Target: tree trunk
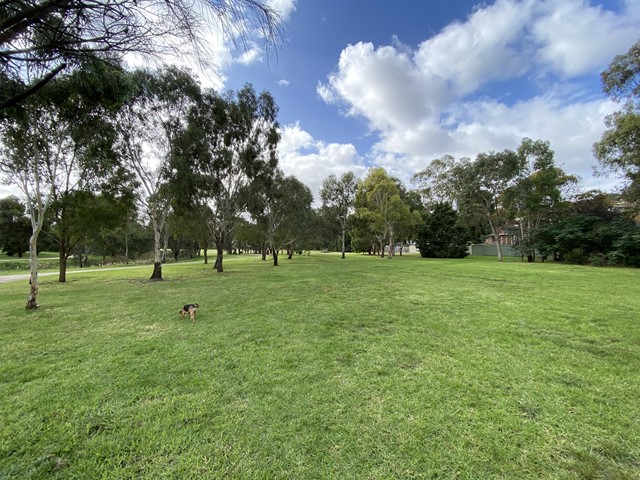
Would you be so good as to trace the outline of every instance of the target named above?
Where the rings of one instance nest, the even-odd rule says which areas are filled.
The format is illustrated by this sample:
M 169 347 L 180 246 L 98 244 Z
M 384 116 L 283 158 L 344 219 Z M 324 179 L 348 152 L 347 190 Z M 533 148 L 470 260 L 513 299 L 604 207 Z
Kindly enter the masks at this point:
M 272 253 L 273 259 L 273 264 L 274 266 L 278 266 L 278 250 L 274 248 Z
M 30 247 L 30 292 L 26 306 L 27 309 L 34 309 L 38 307 L 37 302 L 38 289 L 37 260 L 37 238 L 39 233 L 39 229 L 31 235 L 29 243 Z
M 59 260 L 59 277 L 58 282 L 61 283 L 65 283 L 66 281 L 67 265 L 68 258 L 66 255 L 62 255 Z
M 67 260 L 66 251 L 66 244 L 63 236 L 59 242 L 59 274 L 58 283 L 65 283 L 66 281 Z
M 149 280 L 162 280 L 162 262 L 154 262 L 154 267 L 152 275 Z
M 204 247 L 204 264 L 207 265 L 208 263 L 208 246 L 207 242 L 205 242 Z
M 392 259 L 395 253 L 394 234 L 394 233 L 393 229 L 390 229 L 389 240 L 389 250 L 388 259 Z
M 491 231 L 495 239 L 496 243 L 497 253 L 499 262 L 503 262 L 503 255 L 499 232 L 497 224 L 494 221 L 490 214 L 487 215 Z
M 215 270 L 219 273 L 223 273 L 223 265 L 224 243 L 224 237 L 216 238 L 216 252 L 217 254 L 214 266 Z
M 129 245 L 128 236 L 129 235 L 125 234 L 125 264 L 129 265 Z
M 168 228 L 166 228 L 166 223 L 165 225 L 163 238 L 162 255 L 162 263 L 166 263 L 166 253 L 168 248 L 168 244 L 169 234 Z
M 266 261 L 267 251 L 267 245 L 265 241 L 262 245 L 262 249 L 261 256 L 262 261 Z
M 341 238 L 341 259 L 345 259 L 346 258 L 345 254 L 346 250 L 346 232 L 344 228 L 343 227 Z
M 156 219 L 155 216 L 152 216 L 152 223 L 154 235 L 154 267 L 152 275 L 149 280 L 162 280 L 162 260 L 161 237 L 161 232 Z

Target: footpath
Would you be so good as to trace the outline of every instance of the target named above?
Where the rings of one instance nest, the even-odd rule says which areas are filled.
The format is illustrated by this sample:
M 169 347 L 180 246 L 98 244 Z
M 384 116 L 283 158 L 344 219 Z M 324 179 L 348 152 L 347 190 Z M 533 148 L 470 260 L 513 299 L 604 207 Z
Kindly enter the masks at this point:
M 80 273 L 92 273 L 104 271 L 129 269 L 144 268 L 152 269 L 154 266 L 144 265 L 138 265 L 136 266 L 119 267 L 101 268 L 86 268 L 78 270 L 68 270 L 66 275 Z M 15 275 L 0 275 L 0 284 L 18 281 L 24 281 L 28 282 L 31 274 L 17 274 Z M 46 272 L 42 273 L 38 273 L 38 278 L 49 276 L 58 275 L 60 272 Z

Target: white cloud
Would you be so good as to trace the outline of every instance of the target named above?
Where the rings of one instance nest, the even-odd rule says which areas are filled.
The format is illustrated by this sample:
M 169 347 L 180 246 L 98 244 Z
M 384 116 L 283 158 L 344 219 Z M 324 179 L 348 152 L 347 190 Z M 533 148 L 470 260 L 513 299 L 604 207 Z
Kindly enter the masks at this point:
M 528 47 L 523 41 L 532 11 L 533 1 L 517 2 L 510 0 L 498 0 L 494 5 L 478 9 L 471 15 L 465 23 L 454 23 L 448 26 L 440 33 L 422 43 L 415 54 L 415 64 L 423 79 L 441 78 L 447 81 L 452 91 L 459 96 L 472 92 L 487 81 L 504 79 L 523 75 L 529 67 L 531 61 L 526 54 Z
M 279 144 L 279 164 L 285 174 L 295 176 L 311 189 L 317 206 L 319 201 L 319 192 L 323 181 L 331 172 L 339 176 L 349 171 L 353 171 L 357 177 L 364 176 L 366 169 L 357 153 L 356 148 L 351 144 L 326 143 L 322 141 L 316 140 L 297 123 L 284 126 L 281 132 L 281 140 Z
M 290 80 L 282 79 L 276 82 L 279 86 L 284 87 L 285 87 L 289 86 L 290 82 L 288 81 Z
M 596 72 L 609 62 L 615 55 L 627 50 L 631 44 L 638 39 L 638 10 L 625 15 L 619 15 L 611 11 L 606 11 L 600 6 L 590 6 L 583 1 L 549 0 L 545 5 L 543 15 L 536 20 L 532 29 L 534 39 L 541 47 L 537 55 L 537 60 L 540 65 L 548 65 L 555 71 L 565 76 L 575 76 L 591 72 Z
M 523 137 L 548 140 L 556 153 L 556 160 L 568 173 L 577 174 L 584 178 L 586 187 L 602 186 L 601 181 L 592 178 L 591 171 L 596 162 L 592 154 L 592 144 L 599 139 L 604 127 L 603 118 L 616 107 L 599 95 L 581 89 L 579 81 L 586 73 L 596 78 L 616 54 L 625 52 L 640 35 L 640 0 L 627 0 L 624 12 L 615 13 L 581 0 L 497 0 L 492 6 L 478 6 L 464 22 L 453 23 L 431 38 L 422 42 L 413 53 L 393 38 L 393 44 L 376 48 L 371 44 L 362 42 L 343 48 L 336 69 L 315 90 L 326 103 L 337 105 L 346 115 L 362 117 L 379 139 L 367 157 L 405 180 L 433 159 L 445 154 L 474 157 L 479 152 L 517 147 Z M 528 92 L 523 98 L 512 80 L 525 83 L 522 91 Z
M 247 48 L 235 61 L 245 66 L 249 66 L 256 63 L 262 62 L 264 57 L 264 49 L 253 43 L 247 45 Z
M 292 13 L 296 10 L 296 0 L 269 0 L 268 5 L 280 14 L 281 18 L 285 21 L 287 21 Z

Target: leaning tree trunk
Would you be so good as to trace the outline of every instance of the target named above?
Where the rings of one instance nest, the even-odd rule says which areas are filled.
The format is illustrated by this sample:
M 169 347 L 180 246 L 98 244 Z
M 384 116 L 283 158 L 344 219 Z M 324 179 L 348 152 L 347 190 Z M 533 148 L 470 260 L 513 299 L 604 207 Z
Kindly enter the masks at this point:
M 497 227 L 497 225 L 493 220 L 489 214 L 488 217 L 489 223 L 492 233 L 494 236 L 496 243 L 497 253 L 498 257 L 498 261 L 501 262 L 503 261 L 503 254 L 501 246 L 499 231 Z

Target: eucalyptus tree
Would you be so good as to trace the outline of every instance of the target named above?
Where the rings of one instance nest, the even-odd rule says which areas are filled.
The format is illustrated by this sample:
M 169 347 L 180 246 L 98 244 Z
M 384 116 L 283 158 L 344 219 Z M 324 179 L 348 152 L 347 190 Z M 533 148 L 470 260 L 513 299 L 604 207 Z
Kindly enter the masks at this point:
M 522 169 L 522 159 L 516 152 L 507 149 L 501 152 L 480 153 L 473 162 L 467 159 L 463 159 L 454 166 L 452 172 L 454 180 L 454 186 L 459 210 L 471 215 L 475 213 L 484 216 L 490 226 L 490 230 L 496 241 L 499 262 L 503 261 L 503 255 L 500 237 L 504 232 L 508 218 L 508 210 L 504 202 L 504 195 L 507 190 L 515 185 Z
M 111 139 L 110 130 L 104 120 L 120 102 L 124 81 L 120 71 L 110 68 L 97 61 L 86 61 L 82 68 L 51 82 L 37 95 L 31 96 L 21 109 L 4 118 L 0 125 L 2 136 L 0 155 L 0 169 L 5 176 L 4 180 L 16 184 L 25 197 L 31 222 L 32 232 L 29 245 L 31 270 L 30 293 L 26 308 L 35 308 L 37 304 L 38 285 L 37 272 L 37 242 L 53 201 L 74 190 L 84 189 L 91 185 L 99 185 L 106 177 L 123 173 L 121 169 L 115 168 L 113 162 L 114 158 L 108 154 Z M 61 272 L 65 265 L 61 257 Z
M 455 194 L 454 183 L 452 175 L 453 169 L 456 163 L 456 159 L 451 155 L 447 154 L 439 158 L 432 160 L 427 167 L 413 175 L 411 182 L 416 188 L 421 197 L 423 202 L 427 207 L 432 204 L 447 202 L 455 206 Z
M 66 282 L 67 263 L 71 255 L 80 252 L 89 239 L 104 231 L 113 230 L 126 223 L 133 199 L 127 192 L 122 195 L 115 196 L 108 193 L 96 193 L 88 189 L 74 189 L 63 192 L 56 197 L 51 207 L 53 221 L 49 234 L 58 245 L 59 269 L 58 282 Z
M 158 71 L 140 70 L 133 73 L 131 79 L 134 85 L 133 93 L 120 110 L 116 120 L 117 132 L 115 143 L 122 162 L 134 173 L 139 184 L 137 199 L 150 221 L 154 236 L 154 267 L 150 280 L 162 280 L 162 242 L 167 216 L 170 210 L 173 194 L 169 186 L 171 158 L 175 155 L 176 143 L 182 133 L 187 127 L 187 119 L 190 109 L 198 100 L 201 94 L 200 87 L 189 72 L 173 67 L 165 67 Z
M 0 113 L 26 99 L 62 73 L 68 73 L 89 57 L 100 55 L 105 62 L 120 62 L 127 53 L 137 53 L 148 59 L 157 59 L 165 55 L 182 56 L 191 53 L 202 66 L 210 65 L 214 55 L 206 46 L 206 38 L 212 36 L 247 47 L 249 37 L 258 37 L 270 51 L 282 41 L 282 18 L 271 2 L 259 0 L 116 0 L 98 2 L 89 0 L 23 0 L 0 2 L 0 101 Z M 29 75 L 35 69 L 38 75 Z
M 625 197 L 633 206 L 633 213 L 640 214 L 640 41 L 635 44 L 625 53 L 615 57 L 607 70 L 603 72 L 601 76 L 604 93 L 611 97 L 615 101 L 623 104 L 623 108 L 605 118 L 606 131 L 602 135 L 600 141 L 595 143 L 593 149 L 596 157 L 603 168 L 621 174 L 627 181 L 623 192 Z
M 346 172 L 339 179 L 335 174 L 331 174 L 324 179 L 320 193 L 323 208 L 326 213 L 334 216 L 340 226 L 341 258 L 345 260 L 346 244 L 346 237 L 348 229 L 350 216 L 354 213 L 355 205 L 355 196 L 357 188 L 357 180 L 353 172 Z
M 535 261 L 535 257 L 537 248 L 536 233 L 540 227 L 559 218 L 566 203 L 564 199 L 564 195 L 571 186 L 577 184 L 577 179 L 573 176 L 568 175 L 560 168 L 555 165 L 554 153 L 550 146 L 549 142 L 524 138 L 515 152 L 520 159 L 520 170 L 517 176 L 515 184 L 504 192 L 503 202 L 508 211 L 510 219 L 516 224 L 519 239 L 516 245 L 521 251 L 523 256 L 527 256 L 529 261 Z
M 368 174 L 363 181 L 359 183 L 356 195 L 357 215 L 362 219 L 368 222 L 378 241 L 380 248 L 380 254 L 383 258 L 385 245 L 389 244 L 389 258 L 393 257 L 394 253 L 396 236 L 400 228 L 412 215 L 408 205 L 401 199 L 400 190 L 395 180 L 389 176 L 384 168 L 373 168 Z
M 258 225 L 262 225 L 264 229 L 264 236 L 271 251 L 274 266 L 278 266 L 279 251 L 286 247 L 290 259 L 296 243 L 300 241 L 308 230 L 313 211 L 311 207 L 313 196 L 309 188 L 293 176 L 284 176 L 279 170 L 265 188 L 264 195 L 256 196 L 254 200 L 259 199 L 260 204 L 259 213 L 255 214 L 258 218 Z
M 232 232 L 241 214 L 247 210 L 251 191 L 256 191 L 256 185 L 262 184 L 275 175 L 278 163 L 277 148 L 280 137 L 277 116 L 278 108 L 271 94 L 267 90 L 257 95 L 252 85 L 248 84 L 236 92 L 230 91 L 223 97 L 212 91 L 206 92 L 192 110 L 189 119 L 189 127 L 181 138 L 179 151 L 173 158 L 172 174 L 174 190 L 179 193 L 179 202 L 191 207 L 207 225 L 216 247 L 215 271 L 222 272 L 225 241 Z
M 5 177 L 5 181 L 10 180 L 18 187 L 25 199 L 31 224 L 31 233 L 29 241 L 30 263 L 30 291 L 26 306 L 30 310 L 38 307 L 37 300 L 39 288 L 38 280 L 37 243 L 56 190 L 56 185 L 64 170 L 64 159 L 72 155 L 73 143 L 68 134 L 69 124 L 68 120 L 61 117 L 50 102 L 32 102 L 20 117 L 4 124 L 2 139 L 0 146 L 0 168 Z

